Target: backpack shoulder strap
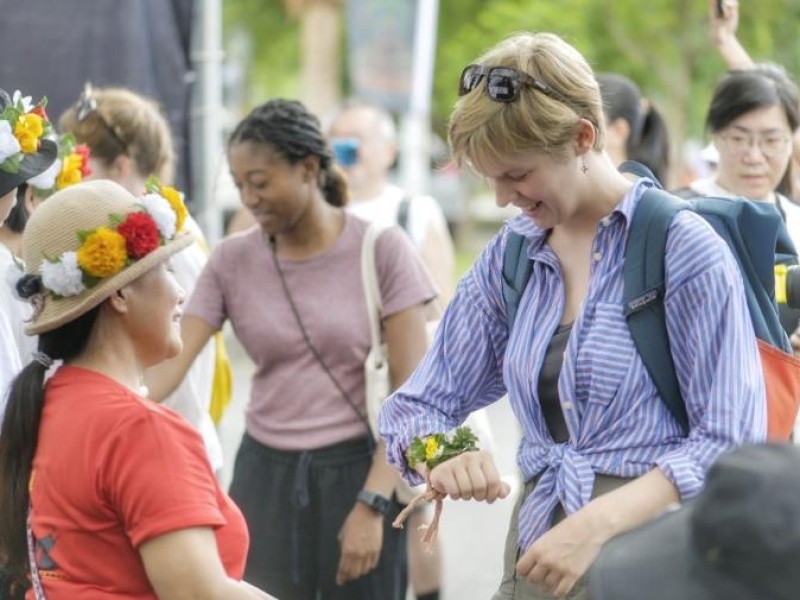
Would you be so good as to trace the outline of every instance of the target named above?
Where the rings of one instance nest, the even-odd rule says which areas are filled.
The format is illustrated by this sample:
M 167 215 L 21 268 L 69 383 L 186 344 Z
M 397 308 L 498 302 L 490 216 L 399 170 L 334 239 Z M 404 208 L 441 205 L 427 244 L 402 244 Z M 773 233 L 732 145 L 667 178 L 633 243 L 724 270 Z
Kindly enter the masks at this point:
M 406 194 L 402 198 L 398 208 L 397 217 L 397 225 L 402 229 L 408 233 L 410 205 L 411 205 L 411 197 Z
M 527 254 L 529 242 L 525 237 L 512 231 L 508 231 L 503 260 L 502 282 L 503 288 L 503 297 L 505 302 L 508 326 L 509 332 L 513 327 L 521 297 L 526 287 L 532 271 L 532 266 Z
M 636 207 L 628 233 L 623 270 L 625 315 L 635 346 L 663 401 L 687 434 L 689 429 L 688 416 L 680 390 L 670 349 L 664 300 L 666 290 L 665 279 L 665 253 L 668 229 L 673 218 L 681 210 L 689 208 L 690 204 L 658 189 L 650 189 L 645 192 Z

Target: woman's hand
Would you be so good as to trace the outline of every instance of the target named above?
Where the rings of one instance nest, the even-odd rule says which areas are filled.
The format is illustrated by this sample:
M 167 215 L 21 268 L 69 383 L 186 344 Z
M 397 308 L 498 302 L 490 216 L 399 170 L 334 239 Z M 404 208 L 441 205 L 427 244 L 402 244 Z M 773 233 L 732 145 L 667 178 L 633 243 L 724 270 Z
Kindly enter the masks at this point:
M 336 585 L 342 585 L 348 581 L 356 579 L 365 575 L 375 568 L 379 562 L 383 539 L 383 524 L 384 516 L 358 501 L 348 515 L 339 533 L 341 555 L 336 576 Z
M 500 498 L 506 498 L 510 492 L 510 486 L 502 481 L 491 454 L 485 450 L 465 452 L 434 467 L 429 474 L 429 481 L 433 490 L 454 499 L 485 501 L 491 503 Z
M 724 15 L 719 15 L 717 11 L 717 4 L 718 0 L 709 0 L 709 23 L 711 36 L 714 43 L 718 46 L 726 43 L 732 40 L 736 40 L 736 35 L 738 27 L 739 16 L 737 0 L 722 0 L 724 9 Z
M 610 537 L 610 530 L 598 519 L 592 516 L 594 512 L 586 507 L 563 520 L 535 542 L 522 556 L 517 564 L 517 573 L 532 583 L 538 584 L 559 598 L 565 597 L 581 577 L 587 572 L 603 545 Z

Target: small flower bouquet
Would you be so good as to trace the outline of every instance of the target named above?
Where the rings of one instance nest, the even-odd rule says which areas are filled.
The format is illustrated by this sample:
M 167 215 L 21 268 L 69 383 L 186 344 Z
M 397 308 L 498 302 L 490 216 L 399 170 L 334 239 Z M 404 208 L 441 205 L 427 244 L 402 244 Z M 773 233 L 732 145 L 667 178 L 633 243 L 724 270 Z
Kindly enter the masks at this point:
M 438 533 L 439 521 L 442 513 L 444 494 L 432 488 L 429 477 L 430 471 L 438 465 L 463 453 L 478 450 L 478 439 L 468 426 L 457 428 L 452 434 L 436 433 L 422 437 L 415 437 L 406 451 L 406 458 L 410 467 L 414 468 L 420 464 L 424 464 L 428 471 L 427 489 L 424 493 L 415 497 L 397 517 L 393 523 L 394 528 L 402 528 L 406 519 L 420 502 L 435 502 L 435 512 L 431 523 L 420 528 L 424 531 L 423 540 L 430 547 L 435 541 Z

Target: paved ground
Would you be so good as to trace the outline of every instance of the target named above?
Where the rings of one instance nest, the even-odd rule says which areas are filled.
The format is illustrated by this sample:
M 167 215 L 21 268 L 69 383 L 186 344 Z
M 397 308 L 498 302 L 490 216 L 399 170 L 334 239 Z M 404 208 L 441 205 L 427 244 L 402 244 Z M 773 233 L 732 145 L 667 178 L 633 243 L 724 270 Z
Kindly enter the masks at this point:
M 504 477 L 513 487 L 511 498 L 490 505 L 472 502 L 458 502 L 446 501 L 440 531 L 444 555 L 444 600 L 489 600 L 499 581 L 505 536 L 514 498 L 519 488 L 514 461 L 518 433 L 516 424 L 507 402 L 504 400 L 484 410 L 493 438 L 498 465 Z M 234 401 L 221 426 L 222 437 L 226 458 L 223 480 L 227 487 L 231 476 L 232 462 L 243 431 L 243 409 L 249 394 L 249 380 L 253 367 L 236 341 L 229 335 L 228 346 L 233 361 L 235 377 Z

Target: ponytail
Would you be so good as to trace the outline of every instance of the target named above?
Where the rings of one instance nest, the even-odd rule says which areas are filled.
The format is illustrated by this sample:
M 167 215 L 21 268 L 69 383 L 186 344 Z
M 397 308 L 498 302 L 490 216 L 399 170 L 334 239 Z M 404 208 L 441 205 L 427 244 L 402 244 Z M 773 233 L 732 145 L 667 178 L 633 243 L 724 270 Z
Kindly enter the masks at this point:
M 45 367 L 35 361 L 27 365 L 16 378 L 11 386 L 8 404 L 0 433 L 0 550 L 5 562 L 4 569 L 10 584 L 22 582 L 27 569 L 26 518 L 28 503 L 28 487 L 33 459 L 38 441 L 38 434 L 44 401 L 43 386 Z M 0 590 L 1 595 L 6 590 Z
M 628 154 L 630 158 L 647 166 L 664 185 L 668 185 L 667 181 L 669 165 L 669 142 L 667 125 L 661 114 L 650 104 L 647 111 L 642 117 L 640 134 L 633 144 L 629 144 Z
M 24 581 L 28 566 L 26 531 L 26 522 L 29 503 L 29 486 L 34 456 L 37 450 L 39 430 L 45 399 L 44 380 L 46 368 L 37 361 L 32 361 L 19 374 L 12 383 L 5 415 L 0 433 L 0 557 L 4 562 L 5 578 Z M 100 309 L 99 306 L 59 328 L 42 334 L 39 339 L 38 350 L 54 360 L 70 361 L 84 350 Z M 0 589 L 0 597 L 5 597 L 6 590 Z
M 320 187 L 327 202 L 335 207 L 345 207 L 349 200 L 349 193 L 346 178 L 342 170 L 338 166 L 331 164 L 329 160 L 325 166 L 321 165 L 320 178 Z

